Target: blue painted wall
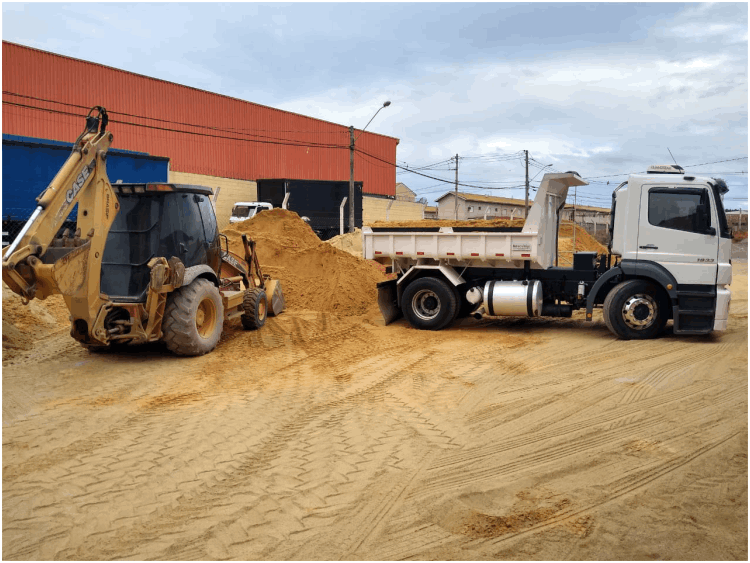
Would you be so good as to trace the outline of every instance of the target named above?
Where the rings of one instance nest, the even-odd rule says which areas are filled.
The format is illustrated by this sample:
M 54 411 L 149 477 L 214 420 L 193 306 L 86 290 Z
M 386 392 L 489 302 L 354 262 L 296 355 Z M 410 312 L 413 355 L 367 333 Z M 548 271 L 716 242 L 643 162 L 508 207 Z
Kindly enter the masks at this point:
M 7 135 L 2 136 L 2 218 L 7 219 L 11 215 L 13 219 L 24 220 L 30 216 L 36 206 L 35 199 L 48 185 L 70 155 L 73 144 L 64 142 Z M 109 149 L 107 161 L 107 175 L 112 183 L 120 180 L 133 183 L 154 182 L 167 182 L 169 159 L 136 152 L 113 149 Z

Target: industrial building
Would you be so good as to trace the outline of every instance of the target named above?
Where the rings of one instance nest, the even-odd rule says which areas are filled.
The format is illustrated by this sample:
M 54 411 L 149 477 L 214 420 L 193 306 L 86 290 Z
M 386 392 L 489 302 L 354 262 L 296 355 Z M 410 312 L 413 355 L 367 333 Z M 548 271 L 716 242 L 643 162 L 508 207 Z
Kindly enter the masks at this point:
M 120 157 L 118 171 L 110 171 L 110 180 L 127 182 L 162 181 L 202 185 L 220 189 L 216 212 L 220 227 L 227 225 L 233 202 L 255 200 L 258 179 L 283 179 L 349 181 L 350 172 L 350 140 L 349 127 L 113 68 L 3 41 L 3 218 L 13 209 L 20 215 L 26 207 L 33 210 L 33 200 L 50 182 L 49 172 L 65 160 L 65 151 L 82 131 L 87 110 L 96 104 L 106 108 L 110 116 L 109 128 L 114 134 L 112 152 Z M 364 212 L 372 201 L 378 210 L 396 197 L 396 151 L 399 139 L 356 130 L 355 181 L 363 183 Z M 141 178 L 146 170 L 155 177 Z M 24 184 L 24 194 L 17 191 Z

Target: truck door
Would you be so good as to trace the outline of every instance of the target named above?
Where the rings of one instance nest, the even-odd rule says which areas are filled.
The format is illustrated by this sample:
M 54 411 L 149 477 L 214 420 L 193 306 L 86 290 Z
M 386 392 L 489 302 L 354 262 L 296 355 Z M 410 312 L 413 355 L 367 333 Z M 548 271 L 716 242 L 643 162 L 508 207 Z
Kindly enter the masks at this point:
M 705 187 L 677 187 L 665 185 L 661 186 L 644 186 L 641 195 L 637 256 L 638 260 L 657 262 L 670 271 L 679 284 L 716 285 L 719 236 L 716 213 L 710 191 Z

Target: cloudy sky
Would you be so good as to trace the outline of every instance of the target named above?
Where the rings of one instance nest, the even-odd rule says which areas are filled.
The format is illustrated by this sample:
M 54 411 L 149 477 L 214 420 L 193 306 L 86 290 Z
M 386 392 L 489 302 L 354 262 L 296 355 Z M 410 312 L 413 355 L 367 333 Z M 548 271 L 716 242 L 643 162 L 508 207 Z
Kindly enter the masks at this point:
M 609 207 L 611 190 L 631 172 L 643 171 L 652 164 L 677 162 L 693 173 L 724 177 L 730 187 L 725 206 L 747 208 L 748 188 L 748 5 L 744 3 L 693 4 L 671 3 L 294 3 L 165 4 L 145 3 L 3 3 L 2 39 L 359 128 L 364 126 L 386 99 L 393 103 L 379 113 L 367 130 L 400 138 L 397 161 L 432 178 L 400 170 L 396 178 L 430 201 L 452 188 L 455 164 L 447 160 L 459 154 L 459 180 L 485 189 L 462 190 L 522 198 L 525 169 L 521 151 L 530 151 L 532 184 L 537 185 L 544 165 L 558 171 L 577 170 L 591 184 L 578 190 L 578 202 Z

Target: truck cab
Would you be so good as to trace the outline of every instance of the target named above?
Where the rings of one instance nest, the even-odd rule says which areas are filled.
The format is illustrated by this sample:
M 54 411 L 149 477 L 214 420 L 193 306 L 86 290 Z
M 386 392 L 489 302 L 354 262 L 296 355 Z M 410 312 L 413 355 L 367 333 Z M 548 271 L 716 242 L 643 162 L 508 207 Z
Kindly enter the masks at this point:
M 673 309 L 676 333 L 685 332 L 697 333 L 726 329 L 730 296 L 727 286 L 732 282 L 731 247 L 732 235 L 727 222 L 722 199 L 727 190 L 724 181 L 685 174 L 681 167 L 674 165 L 656 165 L 649 168 L 646 174 L 633 174 L 613 192 L 610 251 L 613 255 L 620 257 L 620 269 L 637 277 L 657 277 L 676 300 Z

